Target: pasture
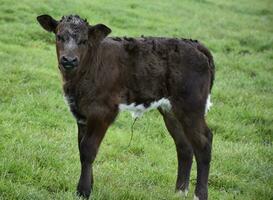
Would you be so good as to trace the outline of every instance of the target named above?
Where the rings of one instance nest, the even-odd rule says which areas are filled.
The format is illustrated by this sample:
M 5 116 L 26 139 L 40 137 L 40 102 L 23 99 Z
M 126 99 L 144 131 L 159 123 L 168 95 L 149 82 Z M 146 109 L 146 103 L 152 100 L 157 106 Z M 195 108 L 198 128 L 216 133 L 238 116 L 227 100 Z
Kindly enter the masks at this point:
M 206 117 L 214 135 L 213 150 L 209 183 L 209 199 L 222 199 L 268 200 L 273 199 L 273 6 L 272 0 L 240 0 L 236 1 L 212 0 L 153 0 L 149 1 L 139 0 L 120 0 L 112 1 L 100 0 L 62 1 L 46 0 L 40 1 L 20 0 L 0 0 L 0 163 L 0 200 L 19 199 L 30 200 L 59 199 L 77 199 L 75 192 L 80 166 L 77 143 L 76 124 L 63 98 L 61 86 L 61 78 L 58 71 L 54 41 L 54 35 L 44 32 L 36 20 L 36 16 L 47 13 L 58 19 L 63 15 L 74 13 L 88 19 L 90 24 L 103 23 L 112 28 L 112 36 L 128 36 L 137 37 L 141 35 L 150 36 L 181 37 L 197 39 L 204 43 L 213 53 L 216 66 L 216 78 L 212 92 L 213 107 Z M 93 200 L 181 199 L 174 192 L 177 164 L 175 146 L 164 125 L 161 115 L 153 110 L 137 120 L 134 126 L 134 135 L 130 146 L 132 120 L 130 113 L 121 113 L 108 131 L 94 165 L 94 175 L 95 183 Z M 196 176 L 196 166 L 194 162 L 191 178 L 190 193 L 186 199 L 192 199 Z

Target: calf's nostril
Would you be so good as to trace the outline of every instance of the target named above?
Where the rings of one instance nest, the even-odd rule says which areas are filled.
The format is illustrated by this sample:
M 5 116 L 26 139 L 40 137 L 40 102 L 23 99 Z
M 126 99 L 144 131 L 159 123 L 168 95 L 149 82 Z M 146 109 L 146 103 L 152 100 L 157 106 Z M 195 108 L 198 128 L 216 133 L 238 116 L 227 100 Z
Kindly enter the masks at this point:
M 63 61 L 68 62 L 70 60 L 68 59 L 64 56 L 62 57 Z
M 71 62 L 76 64 L 78 61 L 78 60 L 75 56 L 75 58 L 71 60 Z
M 60 60 L 61 64 L 65 64 L 69 62 L 69 60 L 64 56 L 62 56 Z

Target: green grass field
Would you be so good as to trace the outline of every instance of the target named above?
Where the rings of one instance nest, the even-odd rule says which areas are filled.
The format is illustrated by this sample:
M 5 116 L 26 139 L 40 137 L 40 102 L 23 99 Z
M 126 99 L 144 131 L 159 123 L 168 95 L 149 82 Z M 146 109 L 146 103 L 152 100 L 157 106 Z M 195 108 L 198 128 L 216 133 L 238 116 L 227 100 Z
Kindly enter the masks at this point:
M 210 200 L 218 199 L 273 200 L 273 2 L 269 0 L 170 0 L 166 1 L 162 0 L 118 0 L 114 1 L 98 0 L 91 1 L 87 0 L 79 1 L 65 0 L 61 1 L 45 0 L 38 1 L 24 0 L 0 0 L 0 159 L 0 199 L 37 200 L 57 199 L 62 200 L 76 199 L 75 190 L 80 171 L 80 165 L 77 146 L 76 124 L 63 100 L 61 85 L 61 78 L 58 71 L 53 35 L 45 32 L 36 21 L 36 15 L 48 13 L 57 18 L 65 14 L 76 13 L 88 19 L 90 23 L 104 23 L 113 29 L 112 36 L 138 36 L 143 35 L 193 38 L 202 41 L 214 54 L 216 65 L 216 78 L 212 96 L 213 106 L 206 119 L 214 134 L 213 154 L 209 185 Z M 160 200 L 179 199 L 174 193 L 177 166 L 175 146 L 164 125 L 161 116 L 155 111 L 146 114 L 135 123 L 133 143 L 128 147 L 130 139 L 130 128 L 133 121 L 128 113 L 121 113 L 106 135 L 94 165 L 95 186 L 93 196 L 95 200 L 120 200 L 143 199 Z M 194 164 L 191 176 L 191 187 L 188 199 L 192 199 L 196 175 L 196 165 Z

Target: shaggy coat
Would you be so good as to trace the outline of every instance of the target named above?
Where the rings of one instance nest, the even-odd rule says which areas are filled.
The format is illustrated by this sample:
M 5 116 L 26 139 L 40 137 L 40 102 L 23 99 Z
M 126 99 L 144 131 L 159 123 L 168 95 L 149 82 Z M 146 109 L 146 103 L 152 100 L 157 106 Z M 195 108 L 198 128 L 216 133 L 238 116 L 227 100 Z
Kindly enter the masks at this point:
M 114 121 L 120 110 L 128 109 L 134 112 L 135 117 L 139 116 L 148 108 L 158 108 L 162 115 L 167 128 L 174 140 L 177 149 L 178 165 L 178 174 L 176 186 L 176 190 L 186 195 L 188 190 L 191 166 L 194 154 L 197 162 L 197 182 L 195 192 L 196 198 L 203 199 L 208 199 L 207 186 L 211 154 L 212 134 L 205 121 L 205 116 L 207 101 L 212 88 L 214 77 L 214 65 L 212 55 L 206 47 L 196 40 L 172 38 L 150 37 L 131 38 L 107 37 L 111 30 L 104 25 L 100 24 L 92 26 L 77 16 L 67 16 L 58 21 L 47 15 L 42 15 L 37 18 L 43 28 L 56 34 L 56 43 L 59 68 L 63 77 L 63 90 L 71 111 L 76 119 L 78 126 L 78 142 L 82 167 L 81 174 L 77 190 L 79 195 L 88 198 L 93 185 L 92 164 L 96 156 L 100 144 L 110 124 Z

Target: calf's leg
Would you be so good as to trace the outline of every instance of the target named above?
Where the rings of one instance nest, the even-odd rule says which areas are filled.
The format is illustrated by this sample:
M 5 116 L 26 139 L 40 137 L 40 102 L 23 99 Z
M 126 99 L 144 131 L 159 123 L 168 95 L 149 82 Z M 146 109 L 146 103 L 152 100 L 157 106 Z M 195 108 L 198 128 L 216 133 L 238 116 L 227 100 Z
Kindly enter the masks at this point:
M 194 145 L 194 152 L 197 164 L 197 181 L 195 191 L 195 196 L 200 200 L 204 200 L 208 199 L 208 180 L 211 157 L 212 139 L 213 136 L 209 128 L 205 124 L 203 129 L 200 130 L 201 132 L 205 137 L 204 142 L 200 145 Z
M 93 181 L 92 164 L 94 161 L 98 151 L 98 149 L 103 138 L 109 125 L 109 124 L 101 120 L 94 118 L 90 119 L 92 120 L 88 120 L 87 125 L 78 125 L 79 131 L 78 142 L 79 140 L 79 147 L 81 166 L 81 173 L 79 181 L 77 188 L 77 194 L 85 198 L 89 198 L 93 185 Z
M 208 180 L 211 157 L 212 139 L 212 134 L 205 121 L 203 112 L 197 113 L 199 112 L 192 112 L 188 111 L 182 114 L 178 112 L 178 117 L 183 127 L 185 134 L 192 145 L 197 164 L 197 181 L 195 191 L 195 199 L 202 200 L 208 200 Z
M 77 123 L 78 131 L 78 147 L 80 151 L 80 144 L 83 137 L 86 133 L 87 129 L 87 128 L 86 124 Z
M 189 187 L 190 175 L 193 157 L 193 151 L 191 145 L 185 135 L 182 127 L 181 124 L 171 112 L 164 112 L 160 111 L 163 116 L 164 121 L 167 129 L 170 134 L 175 142 L 177 154 L 178 164 L 178 169 L 176 185 L 176 191 L 180 193 L 184 196 L 186 196 L 188 192 Z

